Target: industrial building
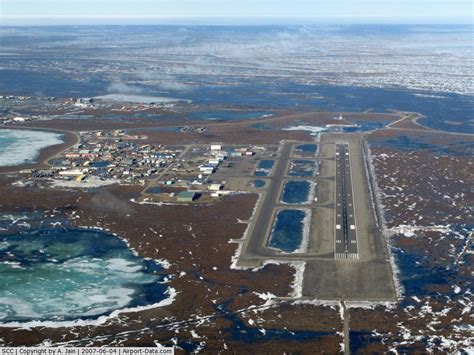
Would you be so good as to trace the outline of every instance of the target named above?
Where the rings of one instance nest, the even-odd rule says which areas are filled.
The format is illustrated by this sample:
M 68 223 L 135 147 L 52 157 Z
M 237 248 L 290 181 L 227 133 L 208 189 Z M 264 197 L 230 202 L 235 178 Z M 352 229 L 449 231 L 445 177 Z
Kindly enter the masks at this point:
M 180 202 L 191 202 L 197 199 L 198 196 L 196 192 L 190 191 L 183 191 L 177 194 L 177 201 Z

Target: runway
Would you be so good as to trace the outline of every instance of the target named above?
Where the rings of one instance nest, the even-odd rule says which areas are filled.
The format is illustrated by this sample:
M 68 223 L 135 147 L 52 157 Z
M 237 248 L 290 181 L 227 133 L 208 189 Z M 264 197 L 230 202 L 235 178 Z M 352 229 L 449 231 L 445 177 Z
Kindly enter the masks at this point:
M 336 182 L 335 199 L 336 203 L 335 214 L 335 259 L 358 259 L 358 254 L 357 235 L 355 213 L 352 185 L 352 178 L 350 162 L 350 153 L 349 144 L 345 143 L 336 143 Z
M 301 142 L 286 141 L 281 143 L 271 174 L 266 178 L 267 186 L 262 192 L 251 223 L 247 229 L 236 266 L 246 268 L 260 268 L 268 261 L 286 263 L 304 262 L 304 272 L 302 293 L 304 297 L 332 300 L 396 300 L 391 267 L 388 261 L 385 240 L 377 227 L 372 207 L 368 182 L 362 149 L 361 136 L 356 134 L 334 134 L 322 134 L 319 144 L 319 155 L 313 159 L 319 163 L 319 174 L 311 178 L 305 177 L 288 177 L 288 170 L 291 160 L 299 160 L 292 153 L 293 147 Z M 311 210 L 308 244 L 304 252 L 296 253 L 282 253 L 267 244 L 274 220 L 275 214 L 279 209 L 302 208 L 299 204 L 281 204 L 280 197 L 286 180 L 311 180 L 316 184 L 315 195 L 319 200 L 303 206 Z

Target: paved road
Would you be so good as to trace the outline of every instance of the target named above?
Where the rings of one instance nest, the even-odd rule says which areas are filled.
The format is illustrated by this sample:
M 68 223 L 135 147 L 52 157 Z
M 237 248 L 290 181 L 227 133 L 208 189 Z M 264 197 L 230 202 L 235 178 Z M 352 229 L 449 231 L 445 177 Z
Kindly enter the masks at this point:
M 286 143 L 283 147 L 279 158 L 275 162 L 270 179 L 271 180 L 270 185 L 263 197 L 263 200 L 251 234 L 249 237 L 249 242 L 247 246 L 247 255 L 257 255 L 275 254 L 262 246 L 264 241 L 271 227 L 273 207 L 277 204 L 280 196 L 280 188 L 286 173 L 286 170 L 292 149 L 292 144 Z
M 336 146 L 336 216 L 335 237 L 335 259 L 358 259 L 358 254 L 355 214 L 352 186 L 352 180 L 350 162 L 350 151 L 348 143 L 338 143 Z
M 152 179 L 146 184 L 144 189 L 141 191 L 141 195 L 146 195 L 146 192 L 150 187 L 158 185 L 159 181 L 163 180 L 163 176 L 168 173 L 173 166 L 177 164 L 177 163 L 188 151 L 190 149 L 194 146 L 191 145 L 187 145 L 189 146 L 185 146 L 185 148 L 179 155 L 175 157 L 173 161 L 164 168 L 161 173 L 157 175 L 154 179 Z

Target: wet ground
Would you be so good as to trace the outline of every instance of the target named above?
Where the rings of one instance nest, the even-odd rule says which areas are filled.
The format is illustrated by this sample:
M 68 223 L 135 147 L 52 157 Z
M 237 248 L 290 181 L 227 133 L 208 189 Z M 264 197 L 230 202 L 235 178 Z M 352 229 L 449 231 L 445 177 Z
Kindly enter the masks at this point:
M 384 352 L 392 348 L 402 351 L 411 352 L 468 350 L 472 345 L 472 338 L 469 329 L 472 300 L 471 294 L 472 282 L 471 270 L 473 265 L 471 236 L 473 225 L 469 207 L 474 202 L 468 188 L 472 183 L 472 158 L 465 155 L 472 145 L 472 137 L 453 137 L 449 140 L 442 134 L 418 134 L 403 132 L 391 132 L 384 145 L 381 133 L 370 137 L 369 141 L 374 142 L 372 150 L 382 202 L 385 206 L 388 231 L 396 264 L 399 269 L 398 275 L 402 294 L 399 304 L 391 308 L 355 309 L 351 311 L 351 352 L 364 353 L 371 351 Z M 410 148 L 406 148 L 405 142 L 410 142 Z
M 132 187 L 111 187 L 87 193 L 67 191 L 48 199 L 43 198 L 51 192 L 31 189 L 28 193 L 22 188 L 2 188 L 4 197 L 8 189 L 8 197 L 3 200 L 2 210 L 12 210 L 17 215 L 26 211 L 32 211 L 30 201 L 36 201 L 34 211 L 42 216 L 56 215 L 50 223 L 96 226 L 107 228 L 125 238 L 141 257 L 162 258 L 168 260 L 170 266 L 165 272 L 169 277 L 168 286 L 179 290 L 175 300 L 171 305 L 137 313 L 124 313 L 119 324 L 112 321 L 96 328 L 76 327 L 58 330 L 45 328 L 29 331 L 16 331 L 0 330 L 2 344 L 38 344 L 48 337 L 54 343 L 66 343 L 72 345 L 153 345 L 154 339 L 163 344 L 173 344 L 174 338 L 183 350 L 203 347 L 209 351 L 220 349 L 228 346 L 238 350 L 266 349 L 270 351 L 276 344 L 282 349 L 337 348 L 339 342 L 337 332 L 340 326 L 336 310 L 325 308 L 313 312 L 323 312 L 333 317 L 325 319 L 325 325 L 307 324 L 301 327 L 289 327 L 285 330 L 280 322 L 256 325 L 262 321 L 259 312 L 271 311 L 267 306 L 256 313 L 251 309 L 266 303 L 264 295 L 270 294 L 284 296 L 291 292 L 290 285 L 293 279 L 293 267 L 269 265 L 258 272 L 232 270 L 229 265 L 237 245 L 228 242 L 230 238 L 240 238 L 246 227 L 236 219 L 247 219 L 256 200 L 255 195 L 239 195 L 228 198 L 223 202 L 208 206 L 150 206 L 131 203 L 129 199 L 141 191 Z M 231 209 L 241 211 L 240 215 L 226 215 L 219 219 L 213 218 L 219 211 Z M 220 232 L 224 227 L 228 233 L 224 240 Z M 202 225 L 202 219 L 210 222 Z M 196 333 L 194 338 L 191 334 L 193 329 Z
M 110 187 L 85 192 L 18 187 L 10 184 L 18 179 L 2 176 L 0 210 L 13 216 L 0 221 L 0 228 L 14 222 L 19 228 L 52 227 L 52 222 L 75 228 L 82 226 L 107 228 L 126 239 L 141 258 L 166 259 L 172 264 L 166 272 L 170 277 L 166 285 L 174 288 L 179 292 L 174 302 L 168 306 L 119 316 L 120 323 L 110 322 L 95 328 L 78 327 L 67 329 L 38 328 L 31 331 L 0 330 L 3 345 L 38 345 L 47 338 L 57 344 L 92 345 L 153 345 L 155 340 L 165 345 L 175 343 L 187 350 L 203 348 L 210 352 L 230 347 L 236 351 L 259 351 L 272 352 L 274 348 L 311 353 L 314 349 L 333 353 L 340 349 L 342 326 L 339 310 L 333 306 L 280 304 L 266 307 L 267 295 L 286 296 L 293 292 L 290 286 L 294 281 L 294 268 L 287 265 L 268 265 L 258 271 L 234 270 L 229 267 L 237 246 L 228 240 L 241 238 L 247 225 L 242 222 L 249 219 L 257 197 L 253 195 L 235 195 L 209 206 L 146 206 L 133 203 L 129 200 L 136 197 L 141 189 L 132 186 Z M 391 129 L 371 134 L 369 140 L 393 256 L 400 271 L 399 278 L 402 292 L 398 303 L 390 307 L 350 308 L 350 348 L 354 353 L 385 352 L 392 347 L 409 351 L 452 351 L 469 347 L 470 326 L 472 250 L 469 234 L 472 229 L 469 206 L 473 204 L 470 192 L 472 159 L 468 153 L 473 141 L 468 137 L 450 136 L 449 140 L 442 134 L 422 132 L 413 133 Z M 280 133 L 274 132 L 258 135 L 262 141 L 277 142 Z M 27 224 L 25 214 L 40 214 L 40 222 Z M 302 133 L 309 142 L 314 138 Z M 231 136 L 238 139 L 237 131 Z

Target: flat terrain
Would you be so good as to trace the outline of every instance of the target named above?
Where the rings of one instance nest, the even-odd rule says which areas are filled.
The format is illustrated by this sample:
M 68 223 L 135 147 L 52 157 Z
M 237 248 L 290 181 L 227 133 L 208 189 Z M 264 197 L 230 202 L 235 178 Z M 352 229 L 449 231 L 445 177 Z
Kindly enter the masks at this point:
M 209 144 L 219 139 L 226 145 L 261 145 L 254 156 L 228 159 L 232 167 L 224 166 L 211 176 L 213 180 L 225 182 L 225 190 L 245 192 L 215 199 L 212 203 L 153 205 L 134 203 L 149 186 L 159 186 L 154 179 L 146 186 L 113 185 L 99 189 L 78 190 L 53 188 L 35 180 L 27 187 L 16 184 L 26 180 L 23 174 L 1 174 L 0 195 L 2 199 L 0 210 L 6 215 L 22 213 L 39 214 L 38 223 L 52 227 L 65 222 L 72 225 L 104 228 L 123 237 L 141 257 L 166 259 L 171 267 L 163 272 L 169 276 L 169 285 L 179 292 L 171 305 L 122 315 L 96 327 L 0 329 L 1 346 L 45 345 L 45 341 L 54 345 L 137 346 L 161 344 L 183 346 L 204 346 L 204 353 L 220 353 L 228 349 L 235 353 L 338 353 L 342 342 L 351 353 L 387 353 L 396 346 L 398 352 L 454 352 L 458 349 L 466 349 L 471 335 L 464 327 L 469 323 L 469 307 L 472 261 L 470 230 L 457 223 L 470 219 L 472 167 L 472 136 L 451 135 L 448 144 L 444 133 L 404 129 L 414 123 L 408 118 L 389 127 L 366 134 L 379 192 L 384 208 L 378 219 L 384 216 L 400 272 L 398 276 L 403 289 L 403 301 L 390 307 L 379 306 L 369 309 L 357 308 L 360 300 L 394 300 L 391 269 L 387 259 L 386 246 L 375 220 L 369 193 L 365 165 L 366 159 L 361 147 L 359 134 L 322 134 L 317 141 L 306 132 L 256 129 L 242 123 L 209 126 L 207 133 L 167 132 L 142 129 L 150 144 L 168 143 L 186 148 L 181 158 L 193 160 L 200 155 L 194 148 L 208 149 Z M 280 204 L 281 191 L 286 181 L 300 179 L 315 182 L 315 199 L 301 207 L 311 210 L 310 237 L 306 253 L 285 254 L 266 247 L 275 212 L 280 208 L 302 208 Z M 334 260 L 335 230 L 336 142 L 346 142 L 349 146 L 359 259 Z M 257 242 L 257 252 L 251 256 L 244 247 L 238 264 L 255 267 L 268 260 L 282 262 L 305 261 L 305 271 L 302 275 L 289 265 L 268 264 L 259 270 L 236 270 L 230 266 L 239 241 L 247 228 L 247 242 L 254 236 L 252 231 L 262 209 L 269 209 L 269 217 Z M 288 162 L 297 158 L 293 148 L 304 141 L 318 144 L 318 156 L 309 159 L 318 161 L 318 174 L 311 178 L 287 177 Z M 293 118 L 270 121 L 279 128 L 292 124 L 320 125 L 331 122 L 332 114 L 304 114 Z M 255 167 L 264 159 L 276 160 L 268 177 L 254 177 Z M 451 232 L 433 230 L 430 226 L 440 224 L 453 227 Z M 265 187 L 250 187 L 251 180 L 265 180 Z M 381 118 L 378 114 L 358 116 L 363 120 Z M 296 276 L 303 276 L 302 290 L 298 285 Z M 268 298 L 273 296 L 274 304 L 268 308 Z M 81 125 L 92 125 L 92 121 L 82 120 Z M 173 174 L 174 164 L 164 174 Z M 22 221 L 15 226 L 28 228 Z M 271 190 L 273 198 L 265 198 Z
M 282 205 L 279 200 L 296 142 L 283 142 L 274 164 L 267 189 L 263 192 L 252 223 L 249 228 L 239 261 L 239 265 L 257 267 L 267 260 L 276 260 L 289 262 L 301 260 L 306 262 L 303 286 L 303 296 L 321 299 L 365 300 L 395 300 L 395 293 L 391 268 L 384 239 L 381 232 L 377 227 L 372 206 L 364 156 L 361 141 L 362 136 L 358 134 L 322 134 L 319 142 L 318 173 L 315 177 L 303 179 L 316 182 L 316 200 L 307 205 Z M 285 254 L 267 246 L 276 212 L 281 208 L 311 208 L 310 234 L 307 251 L 299 253 Z M 336 149 L 345 161 L 336 166 Z M 347 213 L 345 223 L 343 219 L 343 213 Z M 337 248 L 341 248 L 339 257 Z M 336 184 L 336 176 L 340 180 Z
M 356 230 L 358 244 L 359 260 L 332 260 L 319 258 L 307 261 L 304 280 L 303 295 L 309 297 L 316 297 L 322 299 L 367 300 L 396 300 L 391 267 L 388 258 L 386 243 L 381 232 L 377 228 L 371 203 L 363 153 L 360 140 L 362 136 L 355 134 L 323 134 L 320 143 L 328 148 L 321 150 L 322 154 L 330 154 L 334 157 L 335 149 L 335 142 L 344 141 L 348 143 L 350 151 L 350 162 L 355 209 L 355 213 L 357 217 Z M 330 236 L 330 231 L 335 231 L 333 221 L 328 228 L 318 231 L 312 236 L 317 240 L 322 237 L 321 232 L 327 233 L 323 237 L 326 241 L 333 240 Z M 330 166 L 329 171 L 333 170 L 335 162 L 330 159 L 323 161 Z
M 353 198 L 352 183 L 352 177 L 350 163 L 350 154 L 349 145 L 345 143 L 336 143 L 336 193 L 335 197 L 336 205 L 336 225 L 335 236 L 336 240 L 335 251 L 335 259 L 358 259 L 358 254 L 355 214 L 355 210 Z

